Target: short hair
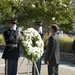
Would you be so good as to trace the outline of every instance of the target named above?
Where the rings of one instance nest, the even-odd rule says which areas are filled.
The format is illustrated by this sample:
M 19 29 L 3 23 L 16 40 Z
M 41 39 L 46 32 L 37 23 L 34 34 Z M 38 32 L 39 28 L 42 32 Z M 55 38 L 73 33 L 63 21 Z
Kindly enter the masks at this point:
M 55 31 L 53 32 L 57 32 L 59 29 L 58 25 L 54 24 L 51 24 L 51 28 Z

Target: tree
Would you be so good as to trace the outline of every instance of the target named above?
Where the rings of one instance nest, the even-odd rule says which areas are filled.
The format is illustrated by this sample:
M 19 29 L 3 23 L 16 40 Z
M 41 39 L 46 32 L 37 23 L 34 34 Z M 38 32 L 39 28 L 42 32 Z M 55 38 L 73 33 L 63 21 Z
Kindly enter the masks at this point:
M 48 25 L 53 23 L 60 24 L 62 28 L 64 31 L 67 30 L 69 31 L 73 29 L 72 23 L 75 22 L 75 11 L 72 5 L 72 0 L 11 0 L 13 1 L 9 0 L 0 0 L 0 9 L 3 9 L 1 10 L 0 11 L 1 19 L 0 17 L 1 22 L 10 18 L 14 18 L 17 19 L 18 24 L 21 25 L 28 26 L 32 25 L 35 21 L 42 21 L 45 28 L 49 27 L 47 26 L 50 26 Z
M 16 13 L 19 13 L 19 8 L 18 10 L 19 5 L 19 1 L 15 0 L 0 0 L 0 23 L 3 24 L 7 22 L 7 19 L 8 21 L 11 17 L 12 19 L 16 18 Z

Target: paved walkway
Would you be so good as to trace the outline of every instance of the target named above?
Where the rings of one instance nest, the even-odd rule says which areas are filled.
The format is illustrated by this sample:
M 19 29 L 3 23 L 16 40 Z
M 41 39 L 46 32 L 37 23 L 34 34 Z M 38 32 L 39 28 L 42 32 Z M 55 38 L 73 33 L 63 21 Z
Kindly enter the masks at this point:
M 75 65 L 70 62 L 61 61 L 59 68 L 59 75 L 75 75 Z M 27 61 L 28 63 L 27 59 L 25 59 L 23 58 L 25 57 L 20 56 L 22 57 L 19 59 L 19 67 L 20 67 L 18 70 L 18 74 L 16 75 L 27 75 Z M 2 58 L 1 60 L 2 52 L 0 52 L 0 75 L 4 75 L 4 65 L 5 67 L 4 61 Z M 47 65 L 43 64 L 42 63 L 41 75 L 48 75 L 47 72 Z M 29 68 L 30 75 L 31 75 L 32 65 L 31 61 L 30 63 Z M 21 66 L 21 68 L 20 66 L 21 62 L 22 64 Z M 23 63 L 22 62 L 22 60 L 24 62 Z M 25 60 L 24 61 L 23 60 L 23 59 Z
M 61 63 L 59 67 L 59 75 L 75 75 L 75 64 L 72 64 L 72 62 L 69 62 L 61 61 Z

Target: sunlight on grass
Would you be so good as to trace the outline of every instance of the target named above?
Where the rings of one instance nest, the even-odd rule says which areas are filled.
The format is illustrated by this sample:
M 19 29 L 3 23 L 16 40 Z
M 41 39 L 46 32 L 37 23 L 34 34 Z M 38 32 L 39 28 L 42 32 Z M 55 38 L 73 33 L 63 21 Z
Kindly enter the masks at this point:
M 4 37 L 3 39 L 3 34 L 0 34 L 0 44 L 3 44 L 1 45 L 5 44 Z

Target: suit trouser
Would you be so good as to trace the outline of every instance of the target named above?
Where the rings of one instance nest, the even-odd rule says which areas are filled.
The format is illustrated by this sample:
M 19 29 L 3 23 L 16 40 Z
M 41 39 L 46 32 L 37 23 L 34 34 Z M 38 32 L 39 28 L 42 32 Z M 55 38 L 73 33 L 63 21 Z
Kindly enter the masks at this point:
M 18 60 L 5 60 L 5 75 L 17 75 L 17 68 Z
M 40 70 L 41 70 L 41 60 L 42 60 L 42 57 L 36 62 L 37 67 L 40 74 Z M 38 75 L 38 74 L 35 68 L 34 68 L 34 63 L 33 63 L 33 67 L 32 67 L 32 75 Z M 35 72 L 34 71 L 35 71 Z M 34 73 L 35 73 L 35 74 Z
M 58 65 L 56 64 L 57 65 L 53 65 L 49 64 L 48 67 L 48 75 L 58 75 Z

